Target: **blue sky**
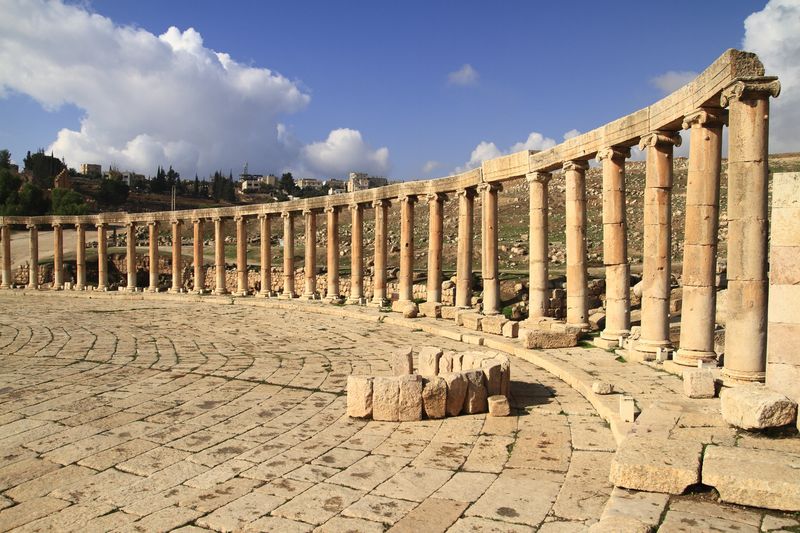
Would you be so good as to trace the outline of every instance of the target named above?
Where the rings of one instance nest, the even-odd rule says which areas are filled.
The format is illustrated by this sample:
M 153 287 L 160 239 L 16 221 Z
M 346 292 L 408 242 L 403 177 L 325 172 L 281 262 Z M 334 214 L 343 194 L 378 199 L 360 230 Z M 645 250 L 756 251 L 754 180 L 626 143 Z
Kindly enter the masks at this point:
M 16 45 L 48 69 L 53 62 L 69 63 L 69 69 L 44 77 L 40 84 L 18 85 L 12 81 L 22 69 L 0 53 L 0 88 L 5 87 L 5 97 L 0 99 L 0 147 L 8 147 L 19 162 L 26 150 L 52 146 L 62 128 L 79 131 L 82 116 L 98 120 L 78 139 L 60 139 L 55 147 L 76 168 L 88 154 L 122 166 L 139 166 L 146 174 L 153 163 L 176 165 L 183 175 L 204 174 L 216 168 L 238 172 L 246 159 L 257 173 L 293 169 L 296 175 L 337 175 L 352 167 L 401 179 L 444 175 L 477 163 L 475 151 L 482 142 L 490 155 L 523 145 L 533 131 L 544 136 L 525 147 L 545 147 L 571 130 L 585 131 L 652 103 L 665 94 L 654 80 L 668 73 L 700 72 L 729 47 L 742 48 L 747 15 L 764 9 L 766 2 L 554 2 L 248 2 L 95 0 L 87 4 L 61 6 L 68 17 L 84 9 L 111 20 L 114 27 L 131 26 L 159 37 L 174 25 L 181 33 L 192 27 L 202 38 L 202 48 L 224 53 L 241 66 L 279 73 L 296 93 L 288 103 L 285 89 L 278 102 L 249 103 L 246 95 L 216 91 L 170 119 L 191 122 L 190 130 L 219 128 L 218 138 L 241 139 L 242 150 L 223 149 L 212 157 L 203 157 L 214 135 L 193 140 L 191 132 L 169 131 L 165 116 L 147 103 L 134 117 L 139 100 L 158 98 L 165 89 L 156 81 L 120 100 L 111 86 L 127 85 L 116 77 L 97 82 L 104 87 L 69 87 L 61 98 L 57 82 L 90 65 L 115 59 L 113 48 L 101 57 L 85 40 L 92 31 L 116 31 L 88 18 L 81 34 L 61 29 L 57 40 L 36 42 L 20 32 Z M 177 95 L 204 91 L 203 78 L 164 80 Z M 202 117 L 216 105 L 223 107 L 241 101 L 242 110 L 229 121 Z M 158 63 L 157 59 L 142 61 L 129 52 L 115 63 L 133 62 L 126 74 Z M 121 119 L 141 129 L 118 133 L 108 117 L 122 107 Z M 118 152 L 139 133 L 147 133 L 148 148 Z M 265 117 L 251 120 L 247 109 L 266 105 Z M 13 12 L 17 0 L 0 0 L 3 11 Z M 46 12 L 54 6 L 34 1 L 36 8 Z M 800 10 L 795 0 L 783 0 L 782 4 Z M 332 135 L 346 128 L 358 133 Z M 449 77 L 468 65 L 461 77 Z M 79 95 L 92 91 L 89 103 Z M 275 141 L 274 124 L 282 125 Z

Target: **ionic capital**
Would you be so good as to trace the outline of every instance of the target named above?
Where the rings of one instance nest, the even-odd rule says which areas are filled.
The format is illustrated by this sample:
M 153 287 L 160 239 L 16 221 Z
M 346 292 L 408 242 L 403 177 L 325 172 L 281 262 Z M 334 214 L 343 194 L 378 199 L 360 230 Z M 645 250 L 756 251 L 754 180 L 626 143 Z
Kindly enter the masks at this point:
M 374 208 L 376 208 L 389 207 L 390 203 L 388 199 L 377 199 L 373 201 L 372 206 Z
M 562 165 L 563 171 L 574 171 L 585 172 L 589 167 L 588 161 L 580 160 L 571 160 L 569 161 L 564 161 Z
M 76 231 L 84 231 L 85 229 L 85 224 L 83 223 L 77 223 L 73 226 L 75 226 Z
M 363 206 L 361 204 L 357 203 L 352 203 L 354 204 L 350 204 L 347 206 L 350 211 L 356 212 L 360 210 L 363 210 Z
M 243 215 L 235 215 L 233 218 L 234 221 L 238 223 L 239 222 L 246 221 L 246 217 Z
M 612 160 L 621 160 L 623 161 L 631 156 L 631 151 L 629 147 L 615 146 L 605 148 L 599 151 L 596 156 L 596 160 L 600 162 L 607 159 Z
M 473 187 L 466 187 L 468 188 L 459 189 L 456 193 L 458 197 L 473 198 L 476 196 L 476 189 Z
M 195 225 L 202 224 L 204 221 L 204 219 L 198 218 L 193 218 L 192 221 L 193 225 Z
M 478 191 L 482 193 L 491 192 L 497 192 L 502 190 L 502 183 L 497 183 L 483 182 L 478 185 Z
M 526 174 L 526 181 L 529 183 L 538 183 L 547 184 L 550 180 L 552 178 L 552 174 L 550 172 L 537 171 Z
M 214 216 L 210 219 L 216 224 L 217 223 L 224 223 L 224 218 L 221 216 Z
M 98 222 L 100 223 L 96 223 L 95 225 L 98 230 L 104 230 L 108 228 L 109 224 L 105 222 Z
M 283 212 L 282 212 L 280 216 L 284 219 L 290 219 L 292 216 L 291 212 L 287 211 Z
M 324 212 L 327 213 L 334 213 L 338 212 L 339 208 L 339 206 L 327 206 L 324 208 Z
M 667 145 L 680 146 L 682 142 L 680 135 L 676 132 L 660 130 L 651 132 L 641 137 L 638 147 L 641 151 L 648 147 L 656 147 L 659 145 Z
M 398 201 L 402 202 L 407 202 L 411 204 L 416 203 L 417 199 L 417 195 L 404 194 L 402 194 L 398 196 Z
M 182 223 L 182 220 L 178 219 L 174 219 L 169 222 L 174 226 L 183 224 Z
M 33 230 L 38 229 L 38 226 L 35 224 L 26 224 L 26 228 L 30 230 Z
M 722 109 L 701 108 L 685 116 L 682 125 L 682 129 L 688 129 L 694 126 L 701 126 L 711 128 L 721 127 L 727 123 L 727 112 Z
M 259 214 L 258 213 L 257 217 L 259 221 L 263 220 L 268 219 L 270 218 L 269 214 L 263 213 Z
M 429 204 L 433 202 L 442 202 L 447 199 L 447 195 L 442 192 L 434 192 L 426 194 L 425 198 Z
M 310 209 L 306 209 L 302 210 L 302 215 L 305 216 L 311 216 L 316 214 L 314 210 Z
M 148 224 L 146 225 L 151 226 L 158 226 L 159 224 L 159 222 L 157 221 L 150 221 L 146 223 Z
M 722 91 L 720 102 L 723 108 L 727 107 L 732 100 L 755 99 L 768 98 L 769 96 L 778 97 L 781 90 L 781 85 L 777 77 L 771 76 L 740 78 L 735 80 Z

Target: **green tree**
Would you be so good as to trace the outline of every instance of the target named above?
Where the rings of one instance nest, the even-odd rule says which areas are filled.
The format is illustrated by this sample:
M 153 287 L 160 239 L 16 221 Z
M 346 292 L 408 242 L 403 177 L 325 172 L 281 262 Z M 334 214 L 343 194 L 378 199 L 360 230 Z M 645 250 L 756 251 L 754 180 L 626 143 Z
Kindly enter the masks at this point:
M 13 193 L 16 193 L 20 187 L 21 183 L 20 177 L 14 174 L 9 169 L 3 168 L 0 171 L 0 204 L 6 204 Z
M 24 161 L 24 169 L 32 174 L 33 178 L 33 182 L 41 187 L 47 188 L 52 187 L 54 177 L 67 168 L 64 162 L 54 157 L 52 154 L 46 155 L 43 149 L 41 149 L 32 155 L 29 151 Z
M 6 149 L 2 149 L 0 152 L 0 169 L 10 169 L 11 163 L 11 155 L 10 151 Z
M 161 166 L 159 166 L 155 177 L 150 180 L 150 191 L 154 193 L 162 193 L 168 189 L 167 178 L 166 172 L 164 170 Z
M 26 183 L 21 186 L 18 193 L 20 211 L 22 215 L 37 216 L 46 214 L 50 209 L 50 202 L 41 188 L 31 183 Z
M 102 203 L 113 206 L 118 206 L 124 203 L 128 198 L 130 190 L 129 186 L 120 179 L 104 179 L 101 183 L 97 196 L 97 200 Z
M 88 210 L 81 195 L 69 189 L 54 188 L 51 193 L 52 207 L 52 214 L 57 215 L 81 215 L 86 214 Z
M 298 188 L 295 183 L 294 179 L 291 173 L 287 172 L 282 174 L 279 183 L 279 187 L 283 190 L 288 194 L 293 195 L 297 193 Z

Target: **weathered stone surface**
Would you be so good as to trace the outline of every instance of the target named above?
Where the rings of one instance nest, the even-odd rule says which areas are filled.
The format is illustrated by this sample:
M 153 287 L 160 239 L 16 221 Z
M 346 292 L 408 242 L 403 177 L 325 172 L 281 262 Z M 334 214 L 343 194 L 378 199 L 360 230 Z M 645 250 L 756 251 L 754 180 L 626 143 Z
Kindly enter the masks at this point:
M 715 384 L 713 371 L 705 369 L 688 369 L 683 371 L 683 382 L 684 394 L 690 398 L 713 398 L 715 395 Z
M 634 422 L 636 414 L 636 408 L 634 398 L 630 396 L 624 395 L 620 397 L 620 418 L 625 422 Z
M 439 362 L 443 353 L 441 348 L 430 346 L 425 346 L 420 349 L 418 354 L 419 374 L 423 376 L 436 376 L 439 372 Z
M 442 318 L 442 304 L 437 302 L 424 302 L 418 305 L 420 314 L 426 317 L 433 318 Z
M 670 496 L 666 494 L 640 491 L 632 491 L 621 488 L 613 488 L 602 514 L 600 522 L 590 530 L 604 533 L 631 532 L 641 531 L 648 532 L 655 530 L 669 501 Z
M 399 382 L 397 378 L 387 377 L 375 377 L 373 380 L 373 401 L 372 416 L 374 420 L 383 421 L 399 421 L 399 407 L 400 395 Z
M 496 353 L 495 359 L 499 360 L 501 365 L 501 385 L 500 394 L 509 397 L 511 384 L 511 366 L 509 356 L 503 353 Z
M 398 377 L 399 387 L 399 404 L 398 417 L 400 421 L 414 421 L 422 419 L 423 402 L 422 397 L 423 384 L 422 377 L 416 374 L 405 376 Z
M 612 384 L 605 382 L 600 381 L 596 381 L 592 383 L 592 390 L 595 394 L 604 395 L 612 394 L 614 392 L 614 388 Z
M 467 381 L 466 376 L 459 372 L 453 372 L 440 375 L 445 380 L 447 388 L 447 395 L 446 414 L 449 416 L 456 416 L 460 414 L 464 405 L 467 389 Z
M 507 397 L 502 395 L 493 395 L 488 397 L 488 411 L 491 416 L 500 417 L 508 416 L 510 413 L 510 406 Z
M 406 302 L 401 308 L 404 318 L 416 318 L 419 313 L 418 308 L 416 303 L 412 302 Z
M 558 332 L 529 329 L 520 329 L 519 334 L 524 347 L 528 349 L 547 349 L 573 347 L 577 345 L 578 339 L 578 334 L 571 332 Z
M 424 412 L 428 419 L 433 419 L 444 418 L 446 414 L 447 394 L 447 384 L 444 378 L 440 377 L 431 377 L 425 379 L 423 383 L 422 399 Z
M 610 480 L 615 486 L 632 489 L 673 494 L 682 494 L 689 486 L 700 482 L 700 464 L 703 444 L 692 441 L 671 441 L 658 437 L 631 435 L 618 448 L 611 465 Z
M 462 312 L 458 314 L 457 319 L 463 327 L 471 330 L 480 331 L 481 329 L 481 324 L 484 316 L 472 311 L 468 312 Z
M 481 322 L 481 330 L 484 332 L 498 335 L 502 335 L 504 325 L 510 321 L 501 314 L 499 315 L 494 315 L 484 316 Z
M 484 374 L 487 390 L 487 394 L 490 396 L 500 395 L 502 390 L 502 367 L 501 362 L 496 359 L 485 359 L 481 361 L 481 367 Z
M 517 338 L 519 333 L 519 322 L 515 321 L 508 321 L 503 325 L 502 330 L 502 336 L 509 338 Z
M 454 306 L 442 306 L 440 310 L 442 319 L 451 320 L 455 320 L 457 308 Z
M 409 347 L 398 350 L 391 354 L 390 362 L 393 374 L 396 376 L 408 375 L 413 373 L 413 359 L 412 348 Z
M 467 390 L 462 413 L 469 414 L 485 413 L 487 410 L 487 390 L 484 381 L 484 374 L 482 370 L 470 370 L 462 372 L 467 382 Z
M 602 518 L 599 522 L 592 525 L 588 530 L 589 533 L 651 533 L 654 529 L 650 526 L 633 517 L 622 515 L 616 515 Z
M 444 352 L 439 360 L 439 366 L 438 370 L 439 374 L 449 373 L 453 371 L 453 358 L 454 352 Z
M 352 376 L 348 376 L 347 387 L 347 412 L 348 416 L 358 418 L 368 418 L 372 416 L 373 381 L 371 377 L 361 376 Z
M 800 511 L 800 455 L 786 452 L 760 449 L 719 446 L 711 445 L 705 449 L 702 473 L 702 482 L 717 489 L 723 501 L 743 505 L 788 511 Z
M 744 429 L 762 429 L 772 427 L 778 427 L 794 423 L 797 412 L 797 404 L 780 393 L 774 392 L 759 384 L 750 385 L 724 389 L 720 394 L 722 415 L 724 420 L 731 425 Z

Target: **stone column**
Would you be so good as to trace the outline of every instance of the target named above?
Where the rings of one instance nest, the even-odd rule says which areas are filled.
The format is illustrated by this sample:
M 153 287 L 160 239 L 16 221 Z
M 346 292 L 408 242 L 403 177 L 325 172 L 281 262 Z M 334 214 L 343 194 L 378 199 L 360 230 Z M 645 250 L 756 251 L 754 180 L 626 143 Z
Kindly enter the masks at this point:
M 127 285 L 126 290 L 129 291 L 136 291 L 136 226 L 135 222 L 131 221 L 125 224 L 127 229 L 126 244 Z
M 409 301 L 413 300 L 413 281 L 414 247 L 413 231 L 414 225 L 414 205 L 417 199 L 416 196 L 403 195 L 399 198 L 400 204 L 401 228 L 400 233 L 400 259 L 399 286 L 399 301 Z
M 29 230 L 29 243 L 30 261 L 28 289 L 35 290 L 39 289 L 39 262 L 38 239 L 38 228 L 34 223 L 26 226 Z
M 442 299 L 442 287 L 443 277 L 442 270 L 443 236 L 444 202 L 446 196 L 442 193 L 432 193 L 427 196 L 429 208 L 429 231 L 428 248 L 426 301 L 432 303 L 441 303 Z
M 260 295 L 267 297 L 273 295 L 272 286 L 271 259 L 271 221 L 269 215 L 263 214 L 258 217 L 260 225 L 260 268 L 261 288 Z
M 534 172 L 526 175 L 526 179 L 529 185 L 529 198 L 530 202 L 529 217 L 529 318 L 538 318 L 550 315 L 549 280 L 549 244 L 548 221 L 548 184 L 552 174 L 548 172 Z
M 223 295 L 228 293 L 226 285 L 226 276 L 225 253 L 224 242 L 225 238 L 224 231 L 224 219 L 220 217 L 213 218 L 215 230 L 215 259 L 216 281 L 214 293 L 219 295 Z
M 107 275 L 108 269 L 107 240 L 107 223 L 98 223 L 96 226 L 97 230 L 98 250 L 98 281 L 97 290 L 102 291 L 106 291 L 108 288 L 108 279 Z
M 627 250 L 625 160 L 630 157 L 630 147 L 611 147 L 601 150 L 597 155 L 597 160 L 602 163 L 603 183 L 602 189 L 603 199 L 603 255 L 606 279 L 606 325 L 595 343 L 605 348 L 619 346 L 619 340 L 628 336 L 630 332 L 630 266 Z
M 671 268 L 671 192 L 673 181 L 673 147 L 681 145 L 681 138 L 676 132 L 656 131 L 641 138 L 639 145 L 640 149 L 647 149 L 646 162 L 646 179 L 644 197 L 643 280 L 641 311 L 641 338 L 635 349 L 646 359 L 653 359 L 659 349 L 671 350 L 669 315 Z
M 296 298 L 294 272 L 294 221 L 291 212 L 285 212 L 281 215 L 284 221 L 284 238 L 283 271 L 283 278 L 284 278 L 282 298 L 288 298 L 286 299 Z
M 63 276 L 64 272 L 63 261 L 63 226 L 59 223 L 53 223 L 54 245 L 54 274 L 53 288 L 60 291 L 63 287 Z
M 587 287 L 588 281 L 586 235 L 587 228 L 585 172 L 588 168 L 588 162 L 576 160 L 563 162 L 566 185 L 566 237 L 567 305 L 566 324 L 583 329 L 589 329 Z
M 483 315 L 494 315 L 499 314 L 501 309 L 498 257 L 498 191 L 502 189 L 500 183 L 482 183 L 479 188 L 482 195 L 482 268 L 483 290 Z
M 697 366 L 697 361 L 713 361 L 717 358 L 714 349 L 714 339 L 716 300 L 716 265 L 721 162 L 722 129 L 724 120 L 718 109 L 701 109 L 685 117 L 683 124 L 684 129 L 690 128 L 690 148 L 686 196 L 685 232 L 682 281 L 683 282 L 680 345 L 673 358 L 676 363 L 688 366 Z
M 327 297 L 329 300 L 336 301 L 340 300 L 339 287 L 339 254 L 340 246 L 338 226 L 339 218 L 339 208 L 335 206 L 328 206 L 325 210 L 327 217 Z
M 728 280 L 726 334 L 723 382 L 730 383 L 764 381 L 766 365 L 766 341 L 768 285 L 767 273 L 768 189 L 768 130 L 769 96 L 777 97 L 780 91 L 780 82 L 772 76 L 735 81 L 722 92 L 721 105 L 729 109 L 728 192 L 728 225 L 727 274 Z
M 85 226 L 79 223 L 75 225 L 76 233 L 76 281 L 75 290 L 85 290 L 86 286 L 86 249 Z
M 320 298 L 316 286 L 316 245 L 317 223 L 317 214 L 312 210 L 308 209 L 303 211 L 305 226 L 305 242 L 304 273 L 304 289 L 302 297 L 309 300 L 314 300 Z
M 194 292 L 199 294 L 203 292 L 205 283 L 204 254 L 204 223 L 202 219 L 193 219 L 193 255 L 194 277 Z
M 351 272 L 350 293 L 347 303 L 356 304 L 362 304 L 366 303 L 364 296 L 363 283 L 363 206 L 359 204 L 353 204 L 349 206 L 351 213 Z
M 181 234 L 182 224 L 182 220 L 172 220 L 172 284 L 170 292 L 176 293 L 181 291 L 182 287 L 182 274 L 183 270 L 182 259 L 182 238 Z
M 459 206 L 457 257 L 457 277 L 455 303 L 456 308 L 471 308 L 472 288 L 472 276 L 473 242 L 474 236 L 473 221 L 475 188 L 466 188 L 457 191 Z
M 237 296 L 246 296 L 249 290 L 248 283 L 247 250 L 247 235 L 246 218 L 242 216 L 235 217 L 237 242 Z
M 156 221 L 152 221 L 148 223 L 149 249 L 149 283 L 148 292 L 158 292 L 159 270 L 159 260 L 158 239 L 159 223 Z
M 10 225 L 4 223 L 0 228 L 2 243 L 3 256 L 2 259 L 2 282 L 0 285 L 0 289 L 10 289 L 12 284 L 11 250 L 11 236 Z
M 373 206 L 375 210 L 375 234 L 374 257 L 374 287 L 372 303 L 382 307 L 388 304 L 386 283 L 387 247 L 388 217 L 389 200 L 383 199 L 374 201 Z

